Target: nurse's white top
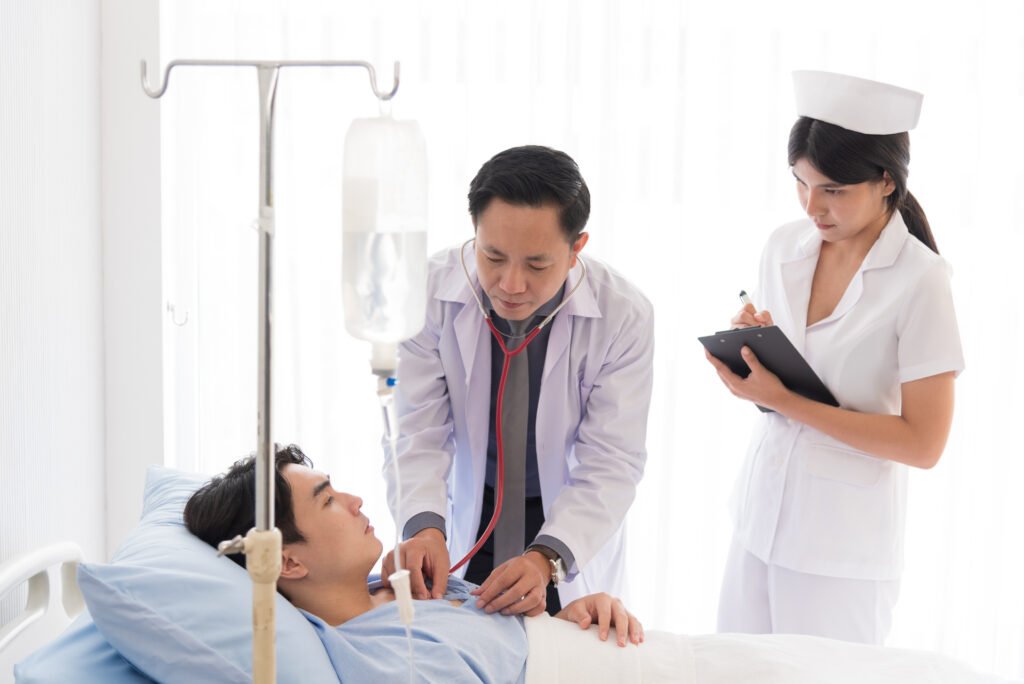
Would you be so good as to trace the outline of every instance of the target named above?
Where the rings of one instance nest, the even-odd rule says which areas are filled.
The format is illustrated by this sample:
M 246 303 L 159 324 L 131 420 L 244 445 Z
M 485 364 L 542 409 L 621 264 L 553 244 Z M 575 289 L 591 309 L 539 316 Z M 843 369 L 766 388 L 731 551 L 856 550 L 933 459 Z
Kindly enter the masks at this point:
M 757 305 L 767 310 L 844 408 L 869 413 L 898 415 L 901 410 L 901 384 L 950 371 L 961 372 L 964 362 L 950 287 L 950 269 L 945 261 L 909 233 L 898 211 L 893 214 L 831 315 L 809 327 L 805 324 L 811 286 L 822 241 L 811 220 L 786 224 L 773 232 L 762 255 Z M 871 456 L 796 421 L 774 413 L 763 415 L 754 433 L 734 494 L 733 510 L 738 542 L 758 558 L 796 571 L 843 578 L 884 580 L 898 578 L 902 570 L 907 466 Z

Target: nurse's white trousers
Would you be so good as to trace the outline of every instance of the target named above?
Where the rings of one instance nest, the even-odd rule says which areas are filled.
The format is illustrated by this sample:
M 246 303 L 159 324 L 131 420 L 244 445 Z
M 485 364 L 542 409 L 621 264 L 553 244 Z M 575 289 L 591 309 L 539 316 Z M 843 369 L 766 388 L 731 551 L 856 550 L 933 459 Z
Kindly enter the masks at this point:
M 898 597 L 900 580 L 862 580 L 831 577 L 802 573 L 765 563 L 745 549 L 734 538 L 727 563 L 719 601 L 718 632 L 806 634 L 868 644 L 883 645 L 891 627 L 892 612 Z

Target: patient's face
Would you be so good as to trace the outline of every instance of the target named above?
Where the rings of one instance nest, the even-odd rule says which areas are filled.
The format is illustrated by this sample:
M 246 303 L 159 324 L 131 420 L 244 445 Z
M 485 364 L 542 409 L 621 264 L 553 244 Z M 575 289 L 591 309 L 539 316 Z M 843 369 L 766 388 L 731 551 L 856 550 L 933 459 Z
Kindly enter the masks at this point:
M 281 471 L 292 490 L 293 507 L 297 526 L 305 538 L 304 542 L 289 545 L 289 550 L 306 565 L 311 577 L 321 581 L 353 579 L 363 582 L 382 552 L 382 544 L 376 537 L 367 517 L 361 511 L 362 501 L 359 497 L 338 491 L 332 486 L 328 475 L 303 466 L 290 464 Z

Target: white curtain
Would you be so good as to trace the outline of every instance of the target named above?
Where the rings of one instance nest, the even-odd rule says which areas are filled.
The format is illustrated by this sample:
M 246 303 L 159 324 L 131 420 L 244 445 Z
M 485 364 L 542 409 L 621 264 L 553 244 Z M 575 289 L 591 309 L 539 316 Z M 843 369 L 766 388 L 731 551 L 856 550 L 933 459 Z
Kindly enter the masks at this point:
M 454 244 L 472 234 L 464 203 L 468 183 L 483 160 L 514 144 L 541 143 L 565 150 L 578 161 L 594 197 L 587 252 L 612 263 L 646 291 L 657 309 L 656 382 L 648 432 L 649 467 L 630 516 L 631 604 L 649 629 L 713 632 L 719 583 L 730 535 L 725 505 L 756 410 L 728 396 L 705 361 L 695 337 L 722 326 L 737 308 L 737 290 L 754 285 L 760 247 L 773 226 L 801 215 L 785 160 L 785 139 L 794 118 L 789 72 L 799 67 L 838 70 L 906 85 L 927 93 L 921 123 L 912 135 L 911 188 L 929 215 L 941 252 L 951 261 L 967 369 L 958 381 L 955 423 L 946 453 L 936 469 L 912 473 L 905 574 L 890 645 L 933 649 L 1003 675 L 1024 676 L 1024 549 L 1022 545 L 1024 454 L 1017 435 L 1024 409 L 1018 264 L 1023 245 L 1024 10 L 1019 2 L 685 2 L 561 0 L 522 2 L 218 2 L 181 0 L 163 5 L 163 58 L 370 59 L 382 84 L 390 83 L 392 60 L 402 59 L 402 83 L 392 111 L 421 122 L 430 154 L 430 251 Z M 167 322 L 174 342 L 171 447 L 180 466 L 215 472 L 255 447 L 256 310 L 257 96 L 253 70 L 176 70 L 164 106 L 166 282 L 181 328 Z M 297 442 L 339 485 L 365 496 L 365 509 L 388 544 L 393 530 L 384 503 L 378 415 L 366 345 L 348 338 L 343 328 L 340 289 L 341 151 L 348 121 L 378 111 L 364 72 L 283 71 L 277 97 L 274 440 Z

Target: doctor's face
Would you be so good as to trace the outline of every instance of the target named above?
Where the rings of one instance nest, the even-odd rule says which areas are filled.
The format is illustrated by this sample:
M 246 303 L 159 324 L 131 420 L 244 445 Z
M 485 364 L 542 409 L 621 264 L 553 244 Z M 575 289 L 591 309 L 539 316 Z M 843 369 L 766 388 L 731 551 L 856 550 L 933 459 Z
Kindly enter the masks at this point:
M 569 270 L 575 266 L 578 254 L 586 243 L 589 236 L 583 232 L 573 245 L 569 244 L 559 222 L 557 206 L 548 204 L 537 207 L 510 204 L 495 197 L 478 216 L 476 227 L 475 253 L 479 280 L 497 314 L 507 320 L 525 320 L 556 294 L 566 280 Z
M 824 175 L 808 161 L 802 157 L 791 168 L 796 181 L 799 201 L 809 217 L 813 220 L 823 240 L 833 243 L 862 235 L 870 235 L 872 241 L 888 222 L 890 212 L 886 199 L 896 188 L 887 173 L 883 180 L 844 185 L 836 182 Z

